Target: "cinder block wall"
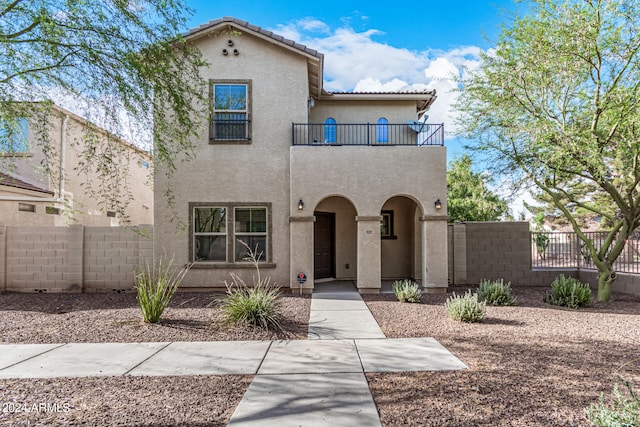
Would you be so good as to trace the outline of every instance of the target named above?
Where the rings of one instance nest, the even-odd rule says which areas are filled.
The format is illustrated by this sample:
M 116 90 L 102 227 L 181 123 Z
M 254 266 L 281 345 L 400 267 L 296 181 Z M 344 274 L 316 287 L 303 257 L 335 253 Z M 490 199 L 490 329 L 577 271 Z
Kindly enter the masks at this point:
M 149 226 L 136 228 L 138 229 L 103 227 L 86 227 L 84 234 L 84 292 L 100 292 L 116 290 L 127 290 L 132 288 L 135 269 L 137 265 L 147 262 L 151 263 L 153 256 L 153 229 Z
M 560 274 L 577 278 L 595 288 L 597 284 L 597 272 L 588 270 L 561 270 L 557 269 L 539 270 L 531 270 L 531 242 L 528 222 L 469 222 L 449 225 L 449 283 L 457 285 L 476 285 L 483 279 L 497 279 L 501 278 L 515 286 L 550 286 L 551 282 Z M 640 275 L 620 274 L 614 285 L 614 291 L 628 293 L 640 296 Z
M 137 232 L 133 229 L 112 227 L 86 227 L 78 224 L 68 227 L 0 227 L 0 287 L 3 291 L 24 292 L 90 292 L 133 289 L 135 266 L 153 258 L 153 230 L 151 226 L 137 227 L 143 232 Z
M 613 290 L 616 292 L 621 292 L 640 296 L 640 275 L 634 274 L 618 273 L 618 277 L 613 284 Z M 579 270 L 579 280 L 585 283 L 589 283 L 593 289 L 597 289 L 597 272 L 590 270 Z
M 476 285 L 483 279 L 497 279 L 501 278 L 515 286 L 547 286 L 560 273 L 556 270 L 552 271 L 532 271 L 529 226 L 529 222 L 467 222 L 450 226 L 453 230 L 453 238 L 450 242 L 454 247 L 449 262 L 454 264 L 452 268 L 454 276 L 449 278 L 452 284 L 463 284 Z M 575 272 L 562 272 L 566 275 L 575 275 Z

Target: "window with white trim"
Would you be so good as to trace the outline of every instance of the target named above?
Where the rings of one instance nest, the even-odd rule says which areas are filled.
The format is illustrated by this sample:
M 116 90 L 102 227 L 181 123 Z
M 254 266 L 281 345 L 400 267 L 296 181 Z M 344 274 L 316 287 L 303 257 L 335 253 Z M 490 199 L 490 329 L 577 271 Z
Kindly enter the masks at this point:
M 260 261 L 265 261 L 267 254 L 267 212 L 266 208 L 260 207 L 255 208 L 251 207 L 237 207 L 234 212 L 235 220 L 235 237 L 234 241 L 235 245 L 235 261 L 238 262 L 246 261 L 248 256 L 248 249 L 240 242 L 244 242 L 258 257 Z
M 248 250 L 244 243 L 259 256 L 259 262 L 270 262 L 270 244 L 269 240 L 270 220 L 270 204 L 229 203 L 213 204 L 191 203 L 191 212 L 192 235 L 191 242 L 191 260 L 199 262 L 232 263 L 247 263 Z
M 227 208 L 223 207 L 193 207 L 193 261 L 206 261 L 227 262 Z
M 250 139 L 250 107 L 251 85 L 251 81 L 235 80 L 230 80 L 226 81 L 215 81 L 211 83 L 212 109 L 212 124 L 210 136 L 212 140 L 227 141 L 241 141 Z

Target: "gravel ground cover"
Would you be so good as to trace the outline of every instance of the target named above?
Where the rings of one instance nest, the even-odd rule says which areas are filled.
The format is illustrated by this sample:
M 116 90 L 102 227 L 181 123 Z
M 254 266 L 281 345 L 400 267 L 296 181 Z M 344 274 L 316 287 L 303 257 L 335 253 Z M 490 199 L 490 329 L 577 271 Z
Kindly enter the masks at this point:
M 398 303 L 392 295 L 367 295 L 364 299 L 384 332 L 389 338 L 433 336 L 470 367 L 469 371 L 366 374 L 384 426 L 589 426 L 584 408 L 597 401 L 601 392 L 609 396 L 618 375 L 622 375 L 640 388 L 640 298 L 614 294 L 615 301 L 578 310 L 551 307 L 542 302 L 544 288 L 514 288 L 518 307 L 488 307 L 486 320 L 480 324 L 464 324 L 448 319 L 444 307 L 445 295 L 423 295 L 421 304 Z M 225 425 L 251 382 L 252 376 L 187 376 L 183 377 L 127 377 L 19 380 L 0 380 L 0 425 L 168 426 L 173 425 L 206 426 Z M 10 343 L 109 342 L 280 339 L 306 339 L 310 301 L 308 296 L 285 295 L 282 300 L 284 316 L 283 331 L 275 333 L 226 325 L 221 318 L 217 293 L 180 293 L 175 296 L 160 325 L 144 325 L 133 294 L 84 294 L 78 295 L 0 294 L 0 342 Z M 451 288 L 459 294 L 466 289 Z
M 283 294 L 281 301 L 283 316 L 281 321 L 282 331 L 268 332 L 252 328 L 242 328 L 229 325 L 223 320 L 219 302 L 223 293 L 176 293 L 158 324 L 144 324 L 134 293 L 108 294 L 10 294 L 0 294 L 0 343 L 129 342 L 205 341 L 299 339 L 307 339 L 311 297 Z M 172 377 L 112 377 L 0 380 L 0 426 L 225 426 L 252 380 L 252 376 L 178 376 Z
M 553 307 L 542 302 L 546 288 L 515 288 L 513 294 L 519 299 L 516 307 L 488 307 L 485 322 L 478 324 L 461 323 L 449 319 L 443 306 L 448 295 L 423 295 L 421 304 L 398 303 L 392 295 L 365 296 L 365 301 L 388 338 L 428 336 L 434 337 L 469 367 L 468 371 L 366 374 L 375 401 L 378 407 L 383 425 L 448 426 L 590 426 L 584 408 L 597 402 L 602 391 L 608 399 L 619 374 L 640 388 L 640 299 L 627 295 L 614 295 L 614 301 L 594 304 L 590 307 L 578 310 Z M 452 288 L 460 295 L 467 288 Z

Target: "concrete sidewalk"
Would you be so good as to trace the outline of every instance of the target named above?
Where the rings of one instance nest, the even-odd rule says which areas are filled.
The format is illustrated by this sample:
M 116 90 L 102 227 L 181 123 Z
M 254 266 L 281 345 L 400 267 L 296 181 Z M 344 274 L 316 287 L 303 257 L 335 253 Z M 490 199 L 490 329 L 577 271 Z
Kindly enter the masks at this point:
M 229 374 L 250 375 L 318 374 L 440 370 L 447 369 L 466 369 L 465 365 L 452 355 L 433 338 L 411 338 L 407 339 L 353 339 L 331 340 L 261 341 L 143 343 L 93 343 L 0 345 L 0 379 L 19 378 L 87 377 L 132 375 L 136 376 L 213 375 Z
M 240 341 L 218 342 L 92 343 L 0 345 L 0 379 L 19 378 L 122 376 L 220 375 L 225 374 L 256 375 L 231 419 L 229 426 L 352 426 L 356 425 L 379 426 L 380 420 L 364 374 L 370 372 L 428 371 L 467 369 L 465 365 L 432 338 L 386 339 L 364 302 L 353 286 L 346 287 L 332 285 L 312 295 L 308 340 L 280 341 Z

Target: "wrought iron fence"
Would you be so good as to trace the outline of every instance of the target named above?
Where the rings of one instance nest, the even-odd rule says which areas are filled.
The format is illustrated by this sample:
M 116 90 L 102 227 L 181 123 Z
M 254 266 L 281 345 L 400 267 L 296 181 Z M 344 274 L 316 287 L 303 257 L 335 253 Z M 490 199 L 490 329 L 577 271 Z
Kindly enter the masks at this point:
M 588 250 L 575 232 L 531 232 L 532 268 L 556 268 L 597 269 Z M 624 248 L 613 267 L 615 271 L 627 273 L 640 273 L 640 239 L 630 238 L 626 243 Z M 592 240 L 597 248 L 602 248 L 608 232 L 586 232 L 587 237 Z
M 440 145 L 444 145 L 444 124 L 438 124 L 389 124 L 372 124 L 368 123 L 358 124 L 336 124 L 292 123 L 292 145 L 332 145 L 336 146 L 343 145 L 358 145 L 362 146 L 377 145 L 381 146 L 390 145 Z

